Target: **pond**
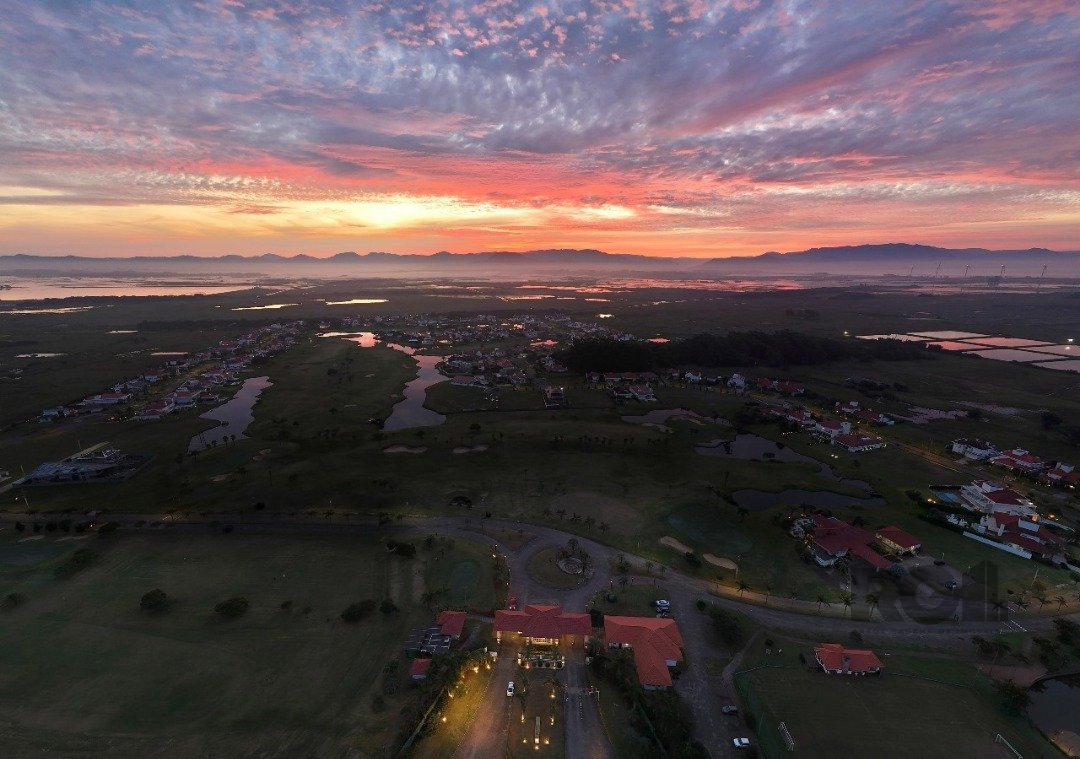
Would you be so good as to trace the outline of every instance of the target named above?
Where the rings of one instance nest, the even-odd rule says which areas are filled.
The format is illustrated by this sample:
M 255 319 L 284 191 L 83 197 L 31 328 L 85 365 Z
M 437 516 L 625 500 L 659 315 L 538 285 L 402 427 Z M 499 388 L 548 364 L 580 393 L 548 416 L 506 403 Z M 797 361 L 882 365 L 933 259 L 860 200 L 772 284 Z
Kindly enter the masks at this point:
M 773 460 L 792 463 L 802 463 L 821 464 L 816 459 L 796 452 L 790 448 L 768 439 L 751 433 L 738 434 L 732 441 L 717 441 L 709 445 L 700 445 L 695 447 L 696 452 L 703 455 L 754 461 L 765 460 Z
M 857 505 L 866 506 L 878 506 L 886 504 L 883 498 L 877 497 L 858 497 L 827 491 L 811 491 L 796 489 L 789 489 L 779 492 L 771 492 L 749 489 L 735 491 L 732 495 L 739 507 L 754 511 L 780 506 L 799 506 L 806 505 L 813 508 L 828 509 Z
M 391 413 L 380 428 L 384 431 L 393 431 L 423 427 L 436 426 L 445 422 L 446 417 L 433 411 L 425 406 L 427 388 L 448 379 L 438 371 L 438 367 L 446 358 L 442 356 L 417 354 L 416 350 L 410 347 L 394 343 L 386 343 L 386 347 L 393 349 L 411 356 L 417 364 L 417 376 L 405 385 L 404 398 L 393 406 Z M 378 345 L 379 341 L 373 332 L 344 333 L 331 332 L 322 334 L 323 337 L 343 337 L 358 344 L 361 348 L 370 348 Z
M 708 418 L 688 409 L 681 408 L 679 409 L 656 409 L 640 415 L 629 415 L 620 417 L 624 422 L 639 424 L 664 425 L 671 418 L 693 420 L 700 422 L 719 421 Z
M 1060 732 L 1072 732 L 1074 741 L 1080 741 L 1077 736 L 1080 732 L 1080 674 L 1044 680 L 1029 690 L 1032 701 L 1028 709 L 1028 714 L 1040 730 L 1051 737 Z M 1060 736 L 1063 742 L 1066 736 Z
M 234 397 L 225 403 L 201 415 L 200 418 L 218 421 L 223 424 L 198 434 L 189 441 L 188 451 L 200 451 L 212 446 L 215 442 L 221 443 L 227 435 L 234 435 L 240 438 L 244 437 L 243 433 L 254 420 L 253 408 L 262 391 L 272 385 L 267 376 L 248 378 Z

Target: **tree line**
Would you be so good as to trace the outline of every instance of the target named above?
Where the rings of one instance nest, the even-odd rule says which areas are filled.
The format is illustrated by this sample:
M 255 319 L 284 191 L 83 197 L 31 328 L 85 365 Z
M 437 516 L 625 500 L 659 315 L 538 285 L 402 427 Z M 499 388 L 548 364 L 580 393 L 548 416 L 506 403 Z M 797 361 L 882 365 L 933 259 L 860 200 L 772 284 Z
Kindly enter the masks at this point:
M 864 340 L 838 339 L 811 335 L 789 330 L 775 332 L 753 331 L 735 331 L 722 335 L 707 333 L 659 344 L 642 341 L 625 341 L 608 338 L 588 338 L 574 341 L 569 347 L 555 354 L 556 359 L 571 369 L 579 372 L 644 371 L 679 366 L 715 367 L 776 366 L 806 366 L 844 360 L 908 360 L 926 358 L 931 354 L 919 344 L 888 340 Z

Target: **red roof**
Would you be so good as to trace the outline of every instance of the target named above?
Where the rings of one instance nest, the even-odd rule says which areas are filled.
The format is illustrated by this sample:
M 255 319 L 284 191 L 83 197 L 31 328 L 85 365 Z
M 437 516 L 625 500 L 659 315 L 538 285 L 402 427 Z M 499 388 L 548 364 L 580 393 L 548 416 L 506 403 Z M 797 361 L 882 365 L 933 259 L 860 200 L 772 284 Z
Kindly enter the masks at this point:
M 590 635 L 592 631 L 589 614 L 563 612 L 561 605 L 529 604 L 522 610 L 497 610 L 495 614 L 494 632 L 517 632 L 527 637 L 538 638 L 557 638 L 563 635 Z
M 850 553 L 862 559 L 878 570 L 890 568 L 893 564 L 869 547 L 864 545 L 851 546 Z
M 920 546 L 921 542 L 918 538 L 895 526 L 889 526 L 878 530 L 877 536 L 882 539 L 887 540 L 899 546 L 906 551 Z
M 668 618 L 604 616 L 604 639 L 607 644 L 629 645 L 632 649 L 639 682 L 643 685 L 669 687 L 672 681 L 667 661 L 683 661 L 683 641 L 674 619 Z
M 426 677 L 432 663 L 432 659 L 428 658 L 418 658 L 413 660 L 409 673 L 411 677 L 419 679 Z
M 845 659 L 849 671 L 858 674 L 864 673 L 883 668 L 883 662 L 871 650 L 848 649 L 837 643 L 825 643 L 815 648 L 815 653 L 818 660 L 825 669 L 831 671 L 843 671 L 845 666 Z
M 466 618 L 466 612 L 453 610 L 445 610 L 440 612 L 437 616 L 436 622 L 440 627 L 440 632 L 444 635 L 456 638 L 461 636 Z

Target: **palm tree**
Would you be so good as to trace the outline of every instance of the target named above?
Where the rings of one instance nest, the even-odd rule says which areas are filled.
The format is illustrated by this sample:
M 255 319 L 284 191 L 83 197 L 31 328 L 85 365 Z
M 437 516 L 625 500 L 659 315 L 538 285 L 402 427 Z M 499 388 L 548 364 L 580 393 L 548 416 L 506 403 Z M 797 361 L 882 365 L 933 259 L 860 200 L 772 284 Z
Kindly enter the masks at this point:
M 869 615 L 872 619 L 874 609 L 876 609 L 880 602 L 880 598 L 878 594 L 870 593 L 865 596 L 865 601 L 869 609 Z
M 818 610 L 819 614 L 823 605 L 829 603 L 824 595 L 820 594 L 817 597 Z
M 740 580 L 737 585 L 738 587 L 738 593 L 740 598 L 745 591 L 750 589 L 750 586 L 744 581 Z
M 1054 598 L 1054 600 L 1058 605 L 1059 610 L 1063 608 L 1068 604 L 1064 596 L 1059 595 Z
M 846 592 L 841 595 L 841 602 L 845 607 L 849 616 L 854 598 L 853 594 Z
M 764 586 L 765 604 L 768 605 L 769 597 L 771 596 L 773 589 L 770 583 L 766 583 Z

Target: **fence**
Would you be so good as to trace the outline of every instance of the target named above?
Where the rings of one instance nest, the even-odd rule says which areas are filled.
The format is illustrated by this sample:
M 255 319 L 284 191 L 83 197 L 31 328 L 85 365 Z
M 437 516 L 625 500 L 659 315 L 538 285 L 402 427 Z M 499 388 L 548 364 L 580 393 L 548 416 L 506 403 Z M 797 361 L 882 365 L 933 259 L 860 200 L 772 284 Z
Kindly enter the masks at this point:
M 779 759 L 790 755 L 788 739 L 795 739 L 789 733 L 786 739 L 781 730 L 781 723 L 777 716 L 773 714 L 751 681 L 750 676 L 756 670 L 769 668 L 780 669 L 789 669 L 785 667 L 778 667 L 774 665 L 763 665 L 763 666 L 737 672 L 733 678 L 745 712 L 753 718 L 757 737 L 758 747 L 762 755 L 768 759 Z

